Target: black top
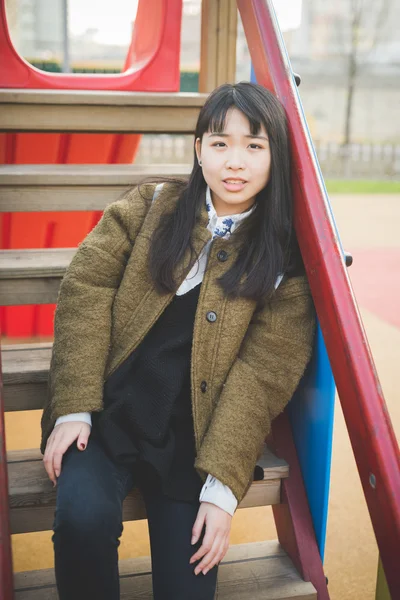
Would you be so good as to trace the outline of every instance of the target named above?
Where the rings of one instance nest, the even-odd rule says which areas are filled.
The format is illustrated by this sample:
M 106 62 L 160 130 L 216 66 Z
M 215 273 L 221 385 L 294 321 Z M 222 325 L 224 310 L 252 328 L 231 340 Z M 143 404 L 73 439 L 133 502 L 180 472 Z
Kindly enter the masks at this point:
M 199 496 L 203 483 L 194 467 L 195 453 L 195 444 L 192 413 L 190 371 L 192 340 L 196 308 L 202 283 L 181 296 L 176 295 L 139 345 L 106 381 L 104 387 L 104 409 L 100 412 L 93 413 L 92 433 L 99 438 L 114 461 L 130 468 L 134 474 L 134 481 L 148 490 L 161 490 L 168 496 L 181 500 L 193 501 Z

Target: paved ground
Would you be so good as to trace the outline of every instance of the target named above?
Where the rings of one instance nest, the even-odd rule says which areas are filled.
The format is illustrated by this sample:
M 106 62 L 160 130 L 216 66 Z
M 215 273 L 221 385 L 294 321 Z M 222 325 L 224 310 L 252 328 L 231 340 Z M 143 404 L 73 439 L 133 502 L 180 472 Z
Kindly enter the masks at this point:
M 400 405 L 398 401 L 400 386 L 398 370 L 400 339 L 400 238 L 398 229 L 400 222 L 400 195 L 384 195 L 380 196 L 338 196 L 330 198 L 339 232 L 344 248 L 353 254 L 354 261 L 349 273 L 389 412 L 396 435 L 400 440 Z M 331 600 L 374 600 L 378 552 L 339 400 L 336 400 L 330 503 L 329 508 L 325 569 L 330 581 Z
M 356 297 L 395 431 L 400 440 L 400 414 L 398 369 L 400 340 L 400 239 L 398 230 L 400 223 L 400 195 L 350 196 L 341 195 L 330 198 L 344 248 L 353 254 L 354 264 L 349 270 Z M 331 485 L 325 565 L 332 600 L 374 600 L 378 557 L 376 544 L 340 404 L 337 398 L 335 416 Z M 271 509 L 267 507 L 239 510 L 234 517 L 231 539 L 231 544 L 277 538 Z M 13 542 L 15 571 L 51 567 L 53 563 L 50 532 L 15 536 Z M 40 412 L 6 415 L 8 449 L 33 447 L 38 444 Z M 120 551 L 121 558 L 150 555 L 146 522 L 125 524 Z

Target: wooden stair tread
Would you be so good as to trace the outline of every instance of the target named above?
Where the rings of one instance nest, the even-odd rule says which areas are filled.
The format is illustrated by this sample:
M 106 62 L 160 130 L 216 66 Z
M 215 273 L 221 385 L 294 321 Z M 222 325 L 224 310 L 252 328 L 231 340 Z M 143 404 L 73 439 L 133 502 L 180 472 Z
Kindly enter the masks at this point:
M 44 373 L 46 382 L 49 368 L 53 342 L 43 342 L 41 343 L 4 345 L 1 347 L 3 383 L 11 383 L 14 375 L 21 375 L 20 381 L 28 383 L 37 379 L 40 374 Z
M 276 540 L 271 540 L 230 546 L 220 566 L 218 573 L 218 600 L 317 600 L 316 589 L 311 582 L 306 582 L 302 580 L 290 559 Z M 131 600 L 135 598 L 152 599 L 151 565 L 151 557 L 141 557 L 134 559 L 120 560 L 119 567 L 121 582 L 121 600 Z M 41 570 L 14 574 L 15 600 L 58 600 L 53 569 Z
M 95 185 L 132 185 L 132 178 L 140 180 L 145 177 L 168 176 L 173 169 L 173 175 L 189 175 L 192 166 L 188 164 L 151 164 L 147 165 L 125 164 L 2 164 L 0 168 L 0 186 L 64 186 L 68 187 L 78 185 L 89 187 Z
M 77 248 L 52 248 L 50 249 L 8 250 L 3 250 L 0 255 L 0 305 L 7 306 L 11 305 L 42 304 L 56 303 L 61 280 Z
M 167 176 L 186 178 L 190 173 L 191 165 L 162 164 L 146 165 L 114 164 L 100 165 L 53 165 L 0 165 L 0 212 L 53 211 L 74 211 L 103 210 L 107 205 L 116 200 L 130 187 L 139 183 L 146 178 L 153 178 Z
M 31 131 L 113 133 L 193 133 L 199 112 L 208 95 L 195 93 L 166 93 L 60 90 L 0 89 L 0 131 Z
M 47 383 L 53 342 L 45 342 L 43 343 L 2 345 L 1 349 L 4 411 L 32 410 L 42 409 L 47 391 Z
M 174 107 L 181 108 L 189 106 L 200 108 L 208 97 L 207 93 L 185 92 L 156 92 L 89 90 L 28 89 L 12 88 L 0 88 L 0 105 L 23 104 L 52 105 L 56 104 L 67 105 L 90 105 L 137 106 L 141 107 L 148 106 Z
M 2 250 L 0 260 L 0 279 L 19 279 L 24 278 L 59 277 L 63 276 L 73 256 L 76 252 L 77 248 L 50 248 L 46 249 L 30 249 Z
M 8 469 L 10 515 L 12 533 L 21 533 L 34 531 L 51 530 L 54 518 L 54 512 L 56 497 L 56 491 L 47 475 L 39 449 L 12 451 L 7 453 Z M 257 477 L 263 472 L 264 480 L 255 481 L 238 507 L 260 506 L 276 504 L 280 503 L 280 489 L 281 479 L 289 476 L 289 466 L 284 460 L 277 457 L 264 444 L 264 451 L 257 463 Z M 142 519 L 147 518 L 144 503 L 140 492 L 136 487 L 127 497 L 124 504 L 124 521 Z

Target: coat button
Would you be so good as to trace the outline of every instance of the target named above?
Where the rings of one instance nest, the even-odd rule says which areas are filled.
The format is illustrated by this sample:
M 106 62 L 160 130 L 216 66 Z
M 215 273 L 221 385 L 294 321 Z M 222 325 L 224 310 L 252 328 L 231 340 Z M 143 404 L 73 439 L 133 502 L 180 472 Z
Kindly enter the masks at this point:
M 201 390 L 204 394 L 206 392 L 207 388 L 207 382 L 203 380 L 200 385 Z
M 219 261 L 223 262 L 227 260 L 228 258 L 228 254 L 225 250 L 221 250 L 217 253 L 217 257 Z
M 209 322 L 215 322 L 217 318 L 216 312 L 210 311 L 208 313 L 207 311 L 206 317 Z

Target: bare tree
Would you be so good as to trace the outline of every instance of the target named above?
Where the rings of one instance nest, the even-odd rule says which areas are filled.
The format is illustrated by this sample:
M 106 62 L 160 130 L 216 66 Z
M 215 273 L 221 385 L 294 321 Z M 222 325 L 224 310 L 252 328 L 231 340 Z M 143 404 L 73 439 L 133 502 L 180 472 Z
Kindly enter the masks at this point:
M 357 75 L 359 71 L 361 62 L 360 59 L 361 50 L 364 58 L 376 47 L 379 41 L 383 26 L 388 17 L 390 0 L 350 0 L 350 11 L 349 18 L 350 22 L 349 33 L 348 69 L 347 90 L 344 135 L 343 144 L 346 148 L 351 142 L 351 128 L 353 101 Z

